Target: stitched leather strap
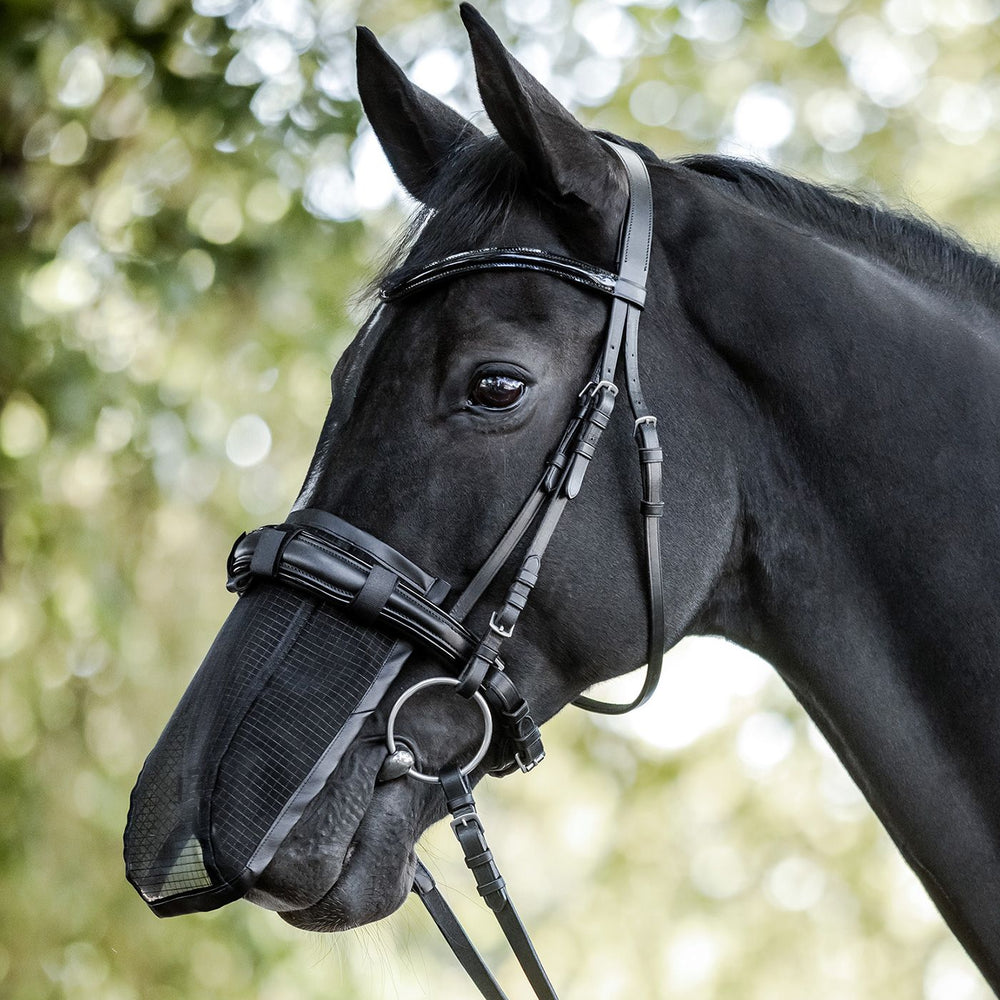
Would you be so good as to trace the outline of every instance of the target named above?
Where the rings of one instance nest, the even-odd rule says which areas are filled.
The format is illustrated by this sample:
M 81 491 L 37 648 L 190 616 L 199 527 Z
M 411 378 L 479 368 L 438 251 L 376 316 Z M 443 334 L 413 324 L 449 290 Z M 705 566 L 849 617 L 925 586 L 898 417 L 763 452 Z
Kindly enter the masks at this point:
M 439 778 L 452 819 L 452 828 L 462 849 L 466 864 L 475 878 L 478 891 L 493 912 L 513 952 L 538 1000 L 559 1000 L 506 889 L 506 883 L 497 866 L 488 843 L 482 821 L 478 815 L 468 779 L 456 767 L 440 773 Z
M 416 569 L 425 591 L 414 581 L 385 568 L 366 548 L 362 532 L 354 531 L 353 552 L 343 546 L 344 539 L 313 527 L 312 510 L 299 511 L 298 523 L 264 527 L 239 537 L 229 557 L 229 589 L 242 594 L 257 576 L 270 577 L 349 608 L 351 614 L 370 626 L 414 642 L 451 665 L 466 664 L 460 675 L 467 698 L 481 689 L 496 718 L 506 754 L 501 754 L 493 773 L 506 774 L 518 769 L 529 771 L 545 757 L 541 735 L 513 681 L 504 672 L 498 657 L 500 634 L 491 629 L 479 643 L 463 625 L 439 606 L 448 593 L 448 585 Z M 378 556 L 401 570 L 407 561 L 381 542 Z M 256 558 L 260 545 L 266 544 L 263 557 Z M 367 561 L 352 552 L 365 553 Z
M 573 701 L 576 706 L 599 714 L 612 715 L 624 714 L 644 704 L 652 695 L 660 678 L 664 648 L 664 607 L 660 521 L 664 508 L 662 497 L 662 451 L 659 443 L 656 418 L 649 411 L 643 395 L 638 360 L 638 311 L 629 309 L 625 327 L 624 362 L 627 393 L 635 420 L 634 435 L 638 450 L 642 480 L 642 497 L 639 508 L 643 520 L 647 599 L 648 603 L 647 659 L 643 685 L 634 699 L 626 703 L 611 703 L 582 696 Z
M 486 1000 L 507 1000 L 506 996 L 441 893 L 429 871 L 418 858 L 412 890 L 421 900 L 451 950 Z
M 349 606 L 358 599 L 375 573 L 383 590 L 392 573 L 375 567 L 314 530 L 286 524 L 258 529 L 243 536 L 237 541 L 230 555 L 228 588 L 237 593 L 245 591 L 255 577 L 266 576 L 318 595 L 334 603 Z M 386 591 L 384 603 L 378 604 L 374 593 L 369 593 L 371 608 L 369 623 L 414 642 L 448 662 L 465 660 L 476 648 L 476 640 L 463 626 L 448 615 L 429 594 L 436 580 L 423 592 L 413 580 L 398 576 L 397 582 Z M 254 556 L 261 539 L 272 539 L 276 533 L 286 533 L 279 561 L 266 560 L 254 570 Z

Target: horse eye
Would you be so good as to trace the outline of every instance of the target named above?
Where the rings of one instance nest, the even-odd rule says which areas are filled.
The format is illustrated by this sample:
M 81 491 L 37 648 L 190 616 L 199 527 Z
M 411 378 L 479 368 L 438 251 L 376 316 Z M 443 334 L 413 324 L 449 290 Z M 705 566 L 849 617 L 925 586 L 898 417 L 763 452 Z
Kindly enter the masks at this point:
M 525 381 L 513 376 L 495 373 L 481 375 L 473 381 L 469 393 L 469 402 L 475 406 L 496 410 L 508 409 L 516 404 L 524 394 L 526 387 Z

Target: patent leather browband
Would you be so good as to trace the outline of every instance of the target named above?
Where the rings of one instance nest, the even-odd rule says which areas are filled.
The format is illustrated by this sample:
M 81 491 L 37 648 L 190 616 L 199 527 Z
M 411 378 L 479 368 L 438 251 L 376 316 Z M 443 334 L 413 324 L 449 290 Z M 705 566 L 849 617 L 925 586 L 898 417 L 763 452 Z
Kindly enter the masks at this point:
M 520 247 L 491 247 L 452 254 L 429 265 L 415 275 L 388 282 L 379 289 L 382 301 L 393 301 L 432 285 L 468 273 L 485 270 L 512 269 L 528 270 L 552 274 L 603 294 L 620 298 L 642 308 L 645 302 L 645 288 L 624 277 L 571 258 L 532 248 Z

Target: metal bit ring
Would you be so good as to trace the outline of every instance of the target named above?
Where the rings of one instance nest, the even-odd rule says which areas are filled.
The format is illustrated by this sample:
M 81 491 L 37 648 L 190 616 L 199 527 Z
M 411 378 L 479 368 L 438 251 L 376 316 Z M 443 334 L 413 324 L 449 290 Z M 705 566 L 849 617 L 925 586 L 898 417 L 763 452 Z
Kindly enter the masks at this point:
M 456 687 L 459 682 L 456 678 L 446 677 L 433 677 L 415 683 L 400 695 L 389 714 L 386 732 L 386 745 L 390 756 L 396 752 L 397 746 L 394 733 L 396 718 L 403 704 L 412 696 L 423 689 L 437 685 Z M 484 735 L 481 745 L 471 760 L 459 769 L 463 775 L 468 775 L 481 763 L 489 749 L 493 735 L 493 721 L 491 712 L 485 699 L 478 690 L 472 696 L 471 701 L 475 702 L 482 712 L 484 724 Z M 425 774 L 414 767 L 408 771 L 407 775 L 425 783 L 439 782 L 438 776 Z

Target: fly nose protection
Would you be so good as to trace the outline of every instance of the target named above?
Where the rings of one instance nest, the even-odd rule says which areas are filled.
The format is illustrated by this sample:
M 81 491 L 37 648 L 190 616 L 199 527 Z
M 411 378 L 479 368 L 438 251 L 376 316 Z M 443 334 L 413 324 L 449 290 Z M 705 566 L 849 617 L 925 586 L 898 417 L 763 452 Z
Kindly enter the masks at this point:
M 283 526 L 262 528 L 238 540 L 230 559 L 230 587 L 241 595 L 147 761 L 135 787 L 125 839 L 127 875 L 149 905 L 161 916 L 214 908 L 243 896 L 311 800 L 318 793 L 413 649 L 390 623 L 373 628 L 379 616 L 428 615 L 449 588 L 383 543 L 324 513 L 299 511 Z

